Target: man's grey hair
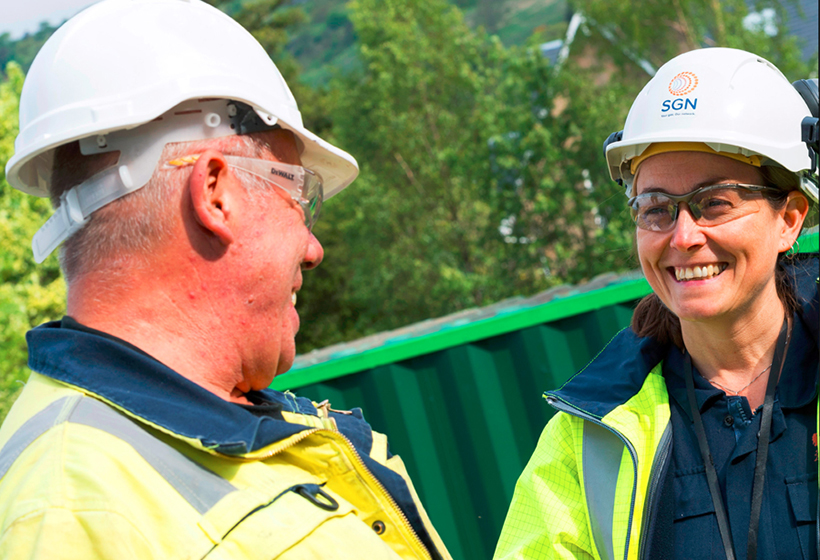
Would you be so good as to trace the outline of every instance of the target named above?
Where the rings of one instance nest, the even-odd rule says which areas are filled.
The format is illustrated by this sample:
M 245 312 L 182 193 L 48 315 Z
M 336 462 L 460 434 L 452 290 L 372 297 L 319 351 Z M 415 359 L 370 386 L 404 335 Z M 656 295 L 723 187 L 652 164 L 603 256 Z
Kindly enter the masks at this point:
M 215 149 L 229 155 L 259 158 L 272 151 L 270 145 L 258 133 L 208 140 L 166 144 L 159 162 L 149 182 L 143 187 L 110 203 L 92 214 L 87 224 L 64 243 L 60 251 L 61 268 L 68 285 L 88 271 L 106 269 L 113 273 L 126 263 L 128 268 L 143 266 L 148 263 L 151 253 L 170 238 L 175 221 L 173 216 L 180 212 L 181 195 L 192 171 L 192 167 L 175 167 L 163 165 L 168 161 L 187 155 L 198 154 L 208 149 Z M 104 169 L 116 163 L 117 154 L 105 154 L 86 156 L 80 155 L 78 143 L 74 142 L 58 149 L 55 155 L 53 177 L 50 198 L 55 209 L 59 204 L 62 193 Z M 264 180 L 252 174 L 233 169 L 242 180 L 243 185 L 252 198 L 268 187 Z

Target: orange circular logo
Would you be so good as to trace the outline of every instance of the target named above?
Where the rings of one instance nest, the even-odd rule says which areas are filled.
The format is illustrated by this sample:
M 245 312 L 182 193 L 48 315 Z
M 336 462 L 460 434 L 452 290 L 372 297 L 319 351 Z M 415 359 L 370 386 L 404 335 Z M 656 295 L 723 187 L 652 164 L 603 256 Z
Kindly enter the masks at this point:
M 693 72 L 681 72 L 673 78 L 668 87 L 669 93 L 675 96 L 681 96 L 686 95 L 693 91 L 698 86 L 698 78 Z

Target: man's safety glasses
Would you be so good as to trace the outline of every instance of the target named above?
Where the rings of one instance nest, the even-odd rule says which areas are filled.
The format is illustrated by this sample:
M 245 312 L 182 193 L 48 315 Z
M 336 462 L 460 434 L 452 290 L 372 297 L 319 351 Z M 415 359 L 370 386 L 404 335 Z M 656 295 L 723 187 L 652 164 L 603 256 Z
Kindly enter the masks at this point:
M 302 207 L 304 215 L 305 224 L 311 231 L 318 218 L 323 200 L 323 187 L 321 177 L 316 173 L 301 166 L 287 164 L 267 160 L 235 156 L 225 156 L 226 161 L 230 167 L 241 170 L 260 178 L 283 190 Z M 166 162 L 167 167 L 177 168 L 192 165 L 199 159 L 200 155 L 189 155 Z
M 764 203 L 762 195 L 766 191 L 775 194 L 784 192 L 777 188 L 748 184 L 733 183 L 704 186 L 685 195 L 673 195 L 661 192 L 649 192 L 638 195 L 629 199 L 628 203 L 631 208 L 632 217 L 639 228 L 656 232 L 666 232 L 672 230 L 680 212 L 680 203 L 686 203 L 695 222 L 702 226 L 716 226 L 759 211 L 760 205 Z

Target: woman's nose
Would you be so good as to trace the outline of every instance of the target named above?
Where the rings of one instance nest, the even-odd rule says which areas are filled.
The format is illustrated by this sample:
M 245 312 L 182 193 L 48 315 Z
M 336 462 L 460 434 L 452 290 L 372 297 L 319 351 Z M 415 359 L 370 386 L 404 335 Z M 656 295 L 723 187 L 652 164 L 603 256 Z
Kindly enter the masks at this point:
M 705 243 L 705 236 L 702 230 L 702 226 L 698 225 L 687 203 L 680 203 L 678 207 L 677 217 L 673 226 L 672 235 L 670 241 L 670 245 L 674 248 L 682 252 L 687 252 Z

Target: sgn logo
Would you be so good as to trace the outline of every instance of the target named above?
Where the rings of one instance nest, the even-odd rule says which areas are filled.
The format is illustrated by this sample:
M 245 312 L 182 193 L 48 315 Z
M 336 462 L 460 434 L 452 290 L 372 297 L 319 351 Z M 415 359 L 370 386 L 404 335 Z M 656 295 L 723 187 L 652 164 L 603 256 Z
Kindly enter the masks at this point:
M 661 112 L 695 110 L 697 109 L 697 98 L 692 99 L 688 97 L 683 97 L 694 91 L 698 85 L 698 77 L 692 72 L 681 72 L 674 77 L 670 82 L 668 86 L 668 92 L 676 99 L 667 99 L 662 102 L 662 108 Z
M 690 109 L 695 110 L 697 107 L 697 98 L 693 99 L 686 98 L 682 99 L 678 98 L 673 100 L 664 100 L 662 104 L 663 106 L 662 112 L 668 112 L 669 110 L 673 110 L 677 111 L 681 110 Z

